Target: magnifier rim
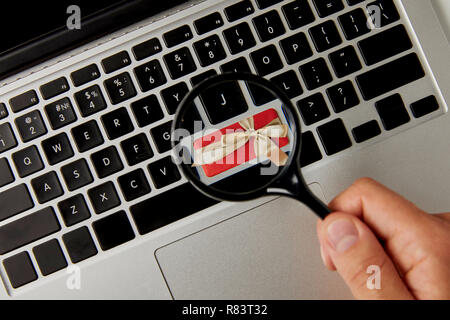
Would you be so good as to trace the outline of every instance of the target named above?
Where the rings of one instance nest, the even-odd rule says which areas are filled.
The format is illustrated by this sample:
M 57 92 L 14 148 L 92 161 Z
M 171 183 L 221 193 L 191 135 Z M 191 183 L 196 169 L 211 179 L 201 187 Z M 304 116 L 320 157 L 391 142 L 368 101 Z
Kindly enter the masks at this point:
M 183 113 L 194 101 L 199 96 L 202 91 L 219 84 L 232 81 L 244 81 L 253 83 L 262 87 L 279 99 L 292 115 L 296 127 L 296 131 L 294 135 L 295 142 L 293 148 L 285 166 L 274 177 L 270 182 L 252 191 L 237 193 L 231 193 L 219 190 L 202 183 L 198 179 L 178 155 L 174 155 L 181 163 L 176 165 L 180 168 L 187 179 L 195 188 L 204 194 L 221 201 L 231 201 L 235 202 L 252 200 L 269 194 L 267 189 L 287 173 L 292 165 L 299 166 L 298 160 L 301 148 L 302 139 L 301 132 L 301 124 L 299 115 L 291 100 L 286 94 L 270 81 L 262 77 L 250 73 L 234 72 L 229 72 L 209 77 L 198 84 L 185 96 L 176 111 L 172 125 L 171 132 L 173 137 L 173 132 L 178 128 L 178 124 Z M 171 139 L 172 150 L 174 150 L 178 142 Z

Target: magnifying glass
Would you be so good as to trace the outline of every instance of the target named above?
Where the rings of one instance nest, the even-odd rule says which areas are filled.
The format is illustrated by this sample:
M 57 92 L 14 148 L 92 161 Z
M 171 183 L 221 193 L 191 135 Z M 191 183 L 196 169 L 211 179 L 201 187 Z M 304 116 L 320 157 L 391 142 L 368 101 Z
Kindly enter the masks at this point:
M 207 78 L 194 87 L 185 97 L 179 106 L 172 125 L 172 157 L 188 181 L 198 190 L 208 196 L 218 200 L 235 202 L 252 200 L 263 196 L 280 195 L 297 199 L 306 205 L 322 219 L 330 213 L 329 208 L 312 193 L 306 184 L 301 172 L 300 159 L 302 135 L 300 118 L 298 112 L 287 95 L 271 82 L 259 76 L 247 73 L 225 73 Z

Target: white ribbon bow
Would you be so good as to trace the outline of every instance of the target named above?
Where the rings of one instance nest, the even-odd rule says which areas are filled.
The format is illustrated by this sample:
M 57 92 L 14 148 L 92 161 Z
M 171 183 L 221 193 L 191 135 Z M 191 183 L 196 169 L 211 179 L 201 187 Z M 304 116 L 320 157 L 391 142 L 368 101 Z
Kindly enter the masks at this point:
M 287 137 L 288 131 L 288 126 L 281 123 L 278 117 L 265 126 L 259 129 L 255 130 L 253 116 L 239 122 L 240 126 L 246 130 L 244 131 L 240 130 L 222 135 L 220 141 L 212 143 L 202 148 L 195 151 L 194 158 L 194 162 L 193 166 L 200 166 L 214 163 L 223 159 L 249 142 L 252 137 L 254 140 L 254 151 L 257 157 L 266 156 L 278 166 L 284 166 L 288 157 L 271 138 L 282 138 Z M 233 164 L 243 164 L 245 161 L 244 156 L 243 159 L 233 159 Z

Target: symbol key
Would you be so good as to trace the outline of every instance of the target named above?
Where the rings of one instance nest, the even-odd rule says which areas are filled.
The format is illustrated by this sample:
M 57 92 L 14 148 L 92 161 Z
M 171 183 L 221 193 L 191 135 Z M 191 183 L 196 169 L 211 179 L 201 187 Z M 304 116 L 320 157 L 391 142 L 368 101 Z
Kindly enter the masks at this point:
M 262 42 L 266 42 L 284 34 L 286 31 L 279 15 L 276 10 L 272 10 L 265 14 L 257 17 L 253 19 L 253 23 L 257 31 L 259 37 Z
M 244 22 L 223 31 L 223 34 L 226 40 L 228 47 L 232 54 L 237 54 L 255 46 L 256 42 L 248 24 Z
M 0 153 L 4 152 L 17 146 L 17 142 L 14 136 L 13 132 L 9 123 L 5 123 L 0 125 Z
M 167 81 L 161 66 L 158 60 L 153 60 L 149 62 L 134 69 L 137 78 L 141 89 L 144 92 L 154 89 L 166 83 Z
M 17 127 L 23 141 L 23 142 L 27 142 L 39 137 L 47 133 L 47 130 L 44 123 L 42 118 L 40 112 L 36 110 L 18 118 L 15 121 Z
M 188 48 L 185 47 L 178 50 L 168 54 L 164 56 L 164 60 L 169 72 L 172 79 L 177 79 L 193 72 L 197 70 L 197 68 L 190 52 Z
M 288 23 L 290 29 L 293 30 L 297 29 L 315 21 L 315 17 L 307 0 L 297 0 L 283 6 L 282 9 Z
M 103 95 L 98 85 L 95 85 L 74 94 L 74 96 L 81 113 L 83 117 L 86 117 L 96 113 L 106 108 L 106 103 L 103 97 Z
M 194 48 L 202 66 L 205 67 L 215 63 L 226 58 L 226 54 L 222 44 L 218 36 L 217 35 L 213 35 L 209 37 L 200 41 L 194 43 Z
M 105 81 L 104 84 L 112 104 L 118 104 L 135 96 L 136 96 L 136 91 L 131 79 L 129 73 L 125 72 Z
M 335 23 L 331 19 L 319 25 L 313 27 L 309 29 L 310 36 L 312 37 L 313 41 L 318 52 L 322 52 L 330 49 L 342 43 L 342 40 L 336 27 Z
M 46 114 L 51 126 L 55 130 L 61 128 L 77 120 L 77 116 L 76 116 L 71 103 L 67 97 L 62 99 L 54 102 L 46 106 L 45 105 L 45 110 Z
M 357 71 L 363 68 L 361 64 L 355 50 L 352 46 L 348 46 L 330 54 L 329 58 L 336 74 L 340 78 L 341 78 Z
M 313 90 L 331 82 L 333 78 L 330 72 L 324 59 L 320 58 L 315 60 L 304 65 L 300 66 L 299 70 L 308 89 Z

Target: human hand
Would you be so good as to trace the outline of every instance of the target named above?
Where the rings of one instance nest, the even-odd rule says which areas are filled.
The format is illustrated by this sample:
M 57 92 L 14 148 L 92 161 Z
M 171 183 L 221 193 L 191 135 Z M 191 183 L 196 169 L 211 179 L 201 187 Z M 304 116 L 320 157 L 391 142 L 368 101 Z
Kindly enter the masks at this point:
M 334 199 L 329 206 L 333 212 L 326 219 L 318 222 L 317 227 L 322 257 L 327 268 L 339 273 L 357 299 L 450 299 L 450 213 L 434 215 L 427 214 L 405 199 L 377 182 L 364 178 L 357 181 L 348 189 Z M 380 270 L 381 284 L 380 289 L 369 289 L 366 282 L 370 276 L 367 272 L 368 266 L 378 266 Z

